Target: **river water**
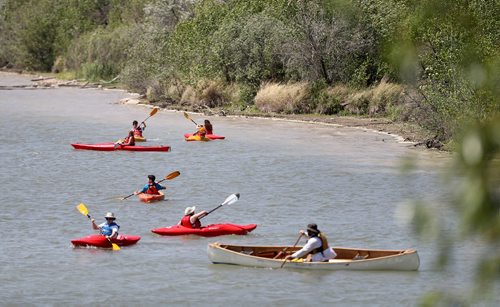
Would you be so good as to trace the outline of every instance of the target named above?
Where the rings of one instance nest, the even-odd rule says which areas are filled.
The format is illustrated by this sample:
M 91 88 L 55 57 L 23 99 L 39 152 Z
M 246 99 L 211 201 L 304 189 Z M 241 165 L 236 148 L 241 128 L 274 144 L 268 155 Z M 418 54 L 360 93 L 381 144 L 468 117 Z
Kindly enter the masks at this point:
M 420 296 L 438 288 L 461 294 L 469 290 L 480 242 L 469 242 L 456 251 L 459 255 L 449 271 L 435 270 L 436 243 L 420 240 L 409 227 L 396 218 L 397 207 L 409 198 L 438 203 L 451 199 L 441 181 L 442 168 L 452 159 L 448 154 L 417 150 L 391 136 L 360 129 L 263 119 L 210 117 L 215 133 L 227 136 L 226 140 L 204 143 L 183 141 L 183 134 L 196 128 L 178 112 L 161 111 L 147 121 L 146 137 L 154 144 L 169 144 L 173 150 L 167 153 L 100 152 L 74 150 L 69 143 L 78 142 L 94 143 L 112 141 L 125 136 L 133 120 L 143 121 L 151 110 L 143 106 L 117 104 L 118 100 L 129 95 L 121 91 L 91 89 L 61 88 L 0 90 L 0 154 L 2 197 L 0 216 L 0 305 L 102 305 L 106 304 L 125 305 L 272 305 L 416 305 Z M 358 272 L 350 271 L 320 272 L 264 269 L 210 264 L 206 254 L 207 244 L 215 241 L 238 244 L 275 245 L 293 245 L 300 229 L 310 222 L 316 222 L 334 246 L 389 249 L 416 248 L 422 263 L 418 272 Z M 256 223 L 258 229 L 246 236 L 225 236 L 213 238 L 187 237 L 164 237 L 153 235 L 151 229 L 176 224 L 187 205 L 210 211 L 231 194 L 241 193 L 241 200 L 230 206 L 224 206 L 205 218 L 204 223 L 228 222 L 241 224 Z M 117 251 L 73 248 L 69 241 L 92 233 L 89 220 L 74 208 L 81 202 L 85 203 L 91 215 L 100 223 L 108 210 L 115 213 L 123 234 L 141 235 L 139 244 Z M 134 197 L 124 201 L 118 199 L 143 186 L 149 173 L 162 177 L 178 169 L 182 175 L 166 183 L 167 201 L 145 206 Z M 0 85 L 31 83 L 27 77 L 0 73 Z M 400 170 L 401 160 L 412 156 L 418 168 L 409 175 L 403 175 Z M 447 216 L 451 228 L 456 226 L 445 206 L 435 205 L 436 209 Z M 194 121 L 203 122 L 204 116 L 193 115 Z

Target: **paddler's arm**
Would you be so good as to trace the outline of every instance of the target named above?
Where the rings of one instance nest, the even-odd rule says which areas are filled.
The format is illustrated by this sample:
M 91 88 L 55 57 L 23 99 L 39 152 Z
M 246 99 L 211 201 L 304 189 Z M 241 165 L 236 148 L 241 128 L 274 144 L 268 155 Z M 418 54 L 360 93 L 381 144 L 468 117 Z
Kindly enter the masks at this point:
M 99 226 L 97 225 L 96 224 L 94 219 L 91 219 L 92 227 L 94 230 L 100 230 Z
M 191 218 L 191 222 L 198 220 L 207 215 L 209 213 L 206 211 L 202 211 L 198 213 L 193 215 Z

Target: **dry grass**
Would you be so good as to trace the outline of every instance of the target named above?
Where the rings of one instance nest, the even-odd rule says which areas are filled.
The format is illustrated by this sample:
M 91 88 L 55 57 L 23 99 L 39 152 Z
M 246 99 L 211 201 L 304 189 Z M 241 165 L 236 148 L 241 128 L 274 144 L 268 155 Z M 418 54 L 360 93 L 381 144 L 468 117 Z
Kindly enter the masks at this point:
M 357 92 L 353 93 L 347 97 L 345 104 L 345 109 L 352 114 L 376 116 L 387 115 L 387 113 L 391 107 L 396 107 L 402 103 L 403 86 L 382 81 L 377 86 Z
M 266 83 L 261 86 L 255 97 L 255 105 L 260 111 L 270 113 L 268 112 L 283 113 L 293 113 L 299 111 L 303 108 L 302 104 L 306 101 L 309 95 L 309 88 L 308 83 L 302 82 L 300 83 L 287 84 L 271 83 Z

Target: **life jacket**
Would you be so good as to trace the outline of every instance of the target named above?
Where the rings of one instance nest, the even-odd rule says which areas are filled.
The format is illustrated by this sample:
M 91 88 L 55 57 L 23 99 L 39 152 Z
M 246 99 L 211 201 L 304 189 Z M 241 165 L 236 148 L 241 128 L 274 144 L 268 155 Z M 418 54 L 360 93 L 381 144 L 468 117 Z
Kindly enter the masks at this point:
M 135 138 L 134 141 L 129 144 L 128 143 L 130 138 L 131 137 L 126 137 L 124 140 L 124 144 L 128 144 L 129 147 L 130 146 L 135 146 Z
M 192 216 L 188 215 L 185 215 L 181 220 L 181 226 L 183 226 L 189 228 L 201 228 L 201 223 L 198 219 L 194 224 L 194 225 L 191 223 L 190 218 Z
M 311 254 L 322 253 L 323 255 L 323 251 L 327 250 L 329 248 L 327 239 L 325 235 L 321 233 L 319 233 L 318 236 L 318 238 L 320 238 L 322 243 L 321 246 L 311 251 Z
M 102 235 L 106 236 L 110 236 L 112 233 L 112 227 L 116 226 L 119 230 L 120 226 L 114 222 L 110 223 L 106 223 L 101 227 L 100 231 Z
M 146 194 L 151 194 L 156 195 L 160 194 L 157 188 L 155 183 L 151 184 L 153 185 L 149 185 L 148 190 L 147 188 Z
M 142 137 L 142 128 L 138 127 L 136 128 L 134 128 L 133 131 L 135 136 L 139 136 Z

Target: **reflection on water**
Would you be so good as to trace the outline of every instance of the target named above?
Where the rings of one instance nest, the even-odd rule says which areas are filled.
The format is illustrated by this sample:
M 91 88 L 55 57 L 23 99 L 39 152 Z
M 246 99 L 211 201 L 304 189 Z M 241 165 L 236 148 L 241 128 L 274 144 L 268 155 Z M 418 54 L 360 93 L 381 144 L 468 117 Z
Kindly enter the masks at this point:
M 447 282 L 447 288 L 457 292 L 468 287 L 472 269 L 469 263 L 476 255 L 466 248 L 459 251 L 460 274 L 442 273 L 434 270 L 432 265 L 436 252 L 433 245 L 418 240 L 406 225 L 399 224 L 393 215 L 397 205 L 409 198 L 419 198 L 435 201 L 447 199 L 439 179 L 439 168 L 450 160 L 447 154 L 417 151 L 384 135 L 355 129 L 260 119 L 210 117 L 215 133 L 226 136 L 226 140 L 204 143 L 183 141 L 183 133 L 194 131 L 195 126 L 178 112 L 161 111 L 149 120 L 145 135 L 154 144 L 172 145 L 171 153 L 109 152 L 75 151 L 69 144 L 75 142 L 94 143 L 112 141 L 125 136 L 133 120 L 141 121 L 149 115 L 146 107 L 115 104 L 127 94 L 120 91 L 63 88 L 47 90 L 0 90 L 0 123 L 3 200 L 0 215 L 2 238 L 0 257 L 1 269 L 0 300 L 5 304 L 97 304 L 110 301 L 118 305 L 180 304 L 185 305 L 229 304 L 300 305 L 312 302 L 357 305 L 415 304 L 419 296 Z M 416 272 L 308 272 L 293 270 L 269 270 L 210 264 L 206 255 L 207 243 L 217 241 L 238 244 L 276 245 L 293 244 L 299 229 L 314 221 L 329 237 L 332 245 L 388 249 L 417 248 L 421 258 L 421 270 Z M 240 201 L 230 206 L 224 206 L 205 218 L 202 222 L 258 223 L 258 228 L 248 236 L 228 236 L 213 238 L 185 237 L 163 237 L 152 234 L 150 229 L 176 224 L 187 206 L 197 205 L 198 210 L 212 210 L 234 192 L 241 193 Z M 92 249 L 72 249 L 70 240 L 92 233 L 89 221 L 74 208 L 83 201 L 98 223 L 107 211 L 115 212 L 122 233 L 142 236 L 140 243 L 117 252 Z M 150 173 L 162 177 L 175 170 L 182 172 L 179 177 L 165 182 L 167 201 L 145 206 L 133 197 L 124 201 L 118 199 L 142 187 Z M 399 168 L 401 159 L 410 153 L 416 156 L 418 167 L 410 176 L 401 176 Z M 0 84 L 5 84 L 11 77 L 0 76 Z M 194 120 L 202 121 L 204 117 L 193 115 Z

